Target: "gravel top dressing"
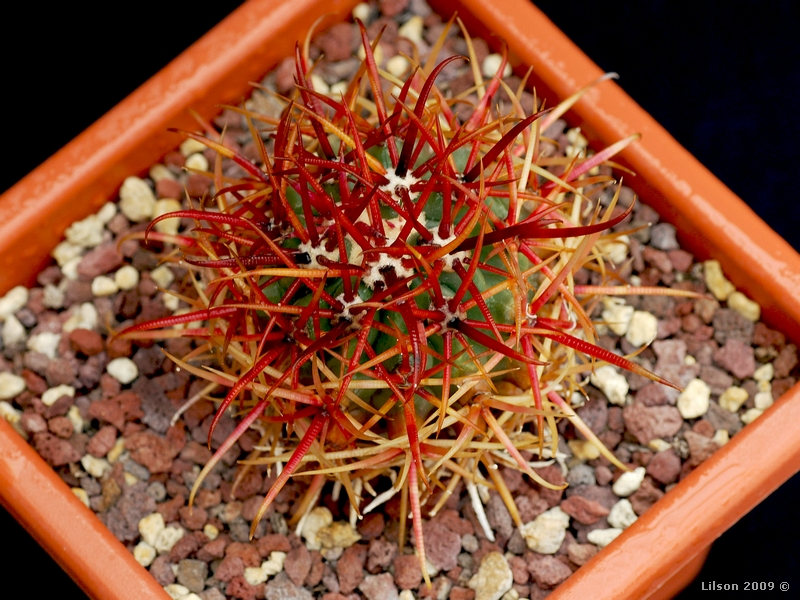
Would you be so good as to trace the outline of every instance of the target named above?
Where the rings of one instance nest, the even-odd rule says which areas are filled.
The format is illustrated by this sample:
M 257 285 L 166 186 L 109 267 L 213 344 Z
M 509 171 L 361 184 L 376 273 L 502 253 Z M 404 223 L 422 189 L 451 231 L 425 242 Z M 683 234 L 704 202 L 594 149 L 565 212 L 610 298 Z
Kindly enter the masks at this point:
M 142 177 L 126 178 L 117 200 L 69 228 L 34 289 L 14 288 L 0 299 L 0 411 L 174 598 L 203 599 L 303 598 L 389 600 L 397 598 L 514 599 L 544 597 L 632 523 L 685 476 L 758 416 L 797 381 L 797 348 L 760 321 L 760 307 L 735 289 L 714 260 L 699 263 L 677 245 L 675 228 L 637 198 L 632 213 L 619 225 L 609 260 L 621 278 L 636 286 L 668 286 L 706 295 L 702 298 L 651 296 L 607 297 L 592 307 L 600 344 L 682 387 L 682 392 L 613 366 L 598 366 L 586 380 L 585 393 L 570 398 L 576 413 L 630 471 L 616 468 L 566 420 L 559 422 L 557 455 L 531 465 L 549 483 L 569 483 L 565 490 L 544 489 L 516 469 L 500 467 L 499 472 L 514 497 L 523 526 L 518 529 L 498 492 L 483 485 L 471 496 L 462 480 L 434 515 L 429 514 L 443 493 L 437 489 L 422 508 L 426 556 L 433 587 L 427 588 L 412 542 L 399 549 L 400 494 L 376 501 L 394 482 L 382 476 L 376 489 L 361 489 L 363 518 L 357 518 L 339 484 L 325 483 L 317 503 L 297 516 L 310 477 L 290 478 L 250 537 L 250 525 L 280 470 L 261 465 L 245 469 L 238 461 L 250 457 L 262 438 L 258 423 L 238 440 L 203 482 L 192 508 L 187 502 L 192 485 L 212 455 L 206 444 L 216 406 L 205 399 L 217 389 L 175 365 L 164 353 L 183 358 L 197 343 L 179 336 L 163 341 L 113 339 L 107 334 L 139 321 L 187 313 L 193 289 L 187 266 L 169 259 L 173 246 L 158 242 L 145 246 L 139 234 L 155 216 L 193 206 L 214 192 L 212 180 L 199 172 L 213 170 L 216 154 L 190 138 Z M 386 27 L 375 52 L 377 63 L 397 78 L 408 74 L 409 62 L 400 55 L 426 57 L 446 26 L 422 0 L 390 0 L 356 6 L 353 14 L 366 24 L 370 40 Z M 348 21 L 314 38 L 310 57 L 326 56 L 313 70 L 313 86 L 321 94 L 340 95 L 360 65 L 358 26 Z M 256 161 L 259 154 L 241 114 L 226 109 L 214 122 L 228 145 Z M 553 156 L 585 151 L 587 143 L 580 132 L 559 119 L 542 133 Z M 436 80 L 445 97 L 454 98 L 475 86 L 471 65 L 454 60 Z M 262 81 L 264 87 L 285 96 L 293 93 L 295 61 L 288 58 Z M 285 104 L 260 89 L 244 105 L 250 110 L 279 119 Z M 482 39 L 471 40 L 484 76 L 491 77 L 501 62 Z M 183 235 L 195 226 L 190 220 L 171 219 L 155 225 L 160 235 Z M 212 449 L 217 449 L 237 425 L 228 413 L 213 430 Z M 468 54 L 467 45 L 454 26 L 441 55 Z M 525 381 L 513 375 L 496 385 L 504 395 L 523 394 Z M 455 107 L 460 120 L 468 119 L 478 95 L 468 93 Z M 575 285 L 600 284 L 599 272 L 579 271 Z M 633 192 L 623 186 L 615 216 L 634 203 Z M 598 189 L 589 199 L 608 206 L 614 189 Z M 534 110 L 535 96 L 527 90 L 518 99 L 528 115 Z M 239 177 L 241 167 L 223 160 L 225 175 Z M 521 79 L 508 73 L 505 82 L 516 91 Z M 494 102 L 510 104 L 502 88 Z

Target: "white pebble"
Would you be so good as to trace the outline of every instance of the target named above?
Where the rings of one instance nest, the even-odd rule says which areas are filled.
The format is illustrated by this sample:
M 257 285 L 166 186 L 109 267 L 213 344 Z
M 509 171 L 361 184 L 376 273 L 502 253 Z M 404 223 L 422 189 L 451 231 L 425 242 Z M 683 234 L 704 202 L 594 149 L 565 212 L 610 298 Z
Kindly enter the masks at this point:
M 335 83 L 330 86 L 329 95 L 335 99 L 339 99 L 343 97 L 349 87 L 347 81 L 340 81 Z
M 41 399 L 46 406 L 52 406 L 57 400 L 63 396 L 75 397 L 76 389 L 71 386 L 63 384 L 48 389 L 42 394 Z
M 7 316 L 2 327 L 2 337 L 3 343 L 6 348 L 25 342 L 26 338 L 26 329 L 14 314 Z
M 625 405 L 629 389 L 629 385 L 625 377 L 618 372 L 614 366 L 606 365 L 595 369 L 590 378 L 592 384 L 603 392 L 609 401 L 614 404 L 621 406 Z
M 188 138 L 182 142 L 179 147 L 181 153 L 184 157 L 188 157 L 192 154 L 201 153 L 206 149 L 206 145 L 192 138 Z
M 631 319 L 634 314 L 634 307 L 625 305 L 623 299 L 611 298 L 607 298 L 604 303 L 606 308 L 603 310 L 601 315 L 605 325 L 618 336 L 625 335 L 628 330 Z
M 612 490 L 615 495 L 619 497 L 628 497 L 636 491 L 638 490 L 645 476 L 646 471 L 644 467 L 638 467 L 632 471 L 628 471 L 623 473 L 612 486 Z
M 109 362 L 106 368 L 107 372 L 118 381 L 124 385 L 128 384 L 135 380 L 139 374 L 138 368 L 134 362 L 129 358 L 125 357 L 120 357 L 114 359 Z
M 495 53 L 487 55 L 483 61 L 481 71 L 484 77 L 491 78 L 495 76 L 502 62 L 502 55 Z M 501 76 L 505 78 L 510 76 L 512 72 L 511 66 L 506 62 L 503 72 Z
M 166 593 L 174 600 L 186 600 L 186 598 L 190 593 L 189 589 L 180 584 L 174 583 L 168 585 L 163 588 Z
M 218 537 L 220 532 L 218 528 L 214 525 L 210 523 L 204 524 L 203 531 L 204 535 L 209 538 L 210 542 L 214 540 Z
M 96 457 L 90 454 L 85 454 L 80 460 L 81 464 L 86 472 L 96 479 L 100 479 L 105 473 L 111 471 L 111 466 L 106 459 Z
M 66 415 L 72 424 L 75 432 L 78 433 L 82 432 L 85 422 L 82 416 L 78 407 L 72 404 L 69 408 Z
M 774 367 L 772 363 L 766 363 L 755 370 L 753 374 L 753 379 L 759 382 L 765 381 L 767 382 L 771 381 L 774 377 Z
M 16 286 L 7 292 L 0 300 L 0 321 L 4 320 L 9 316 L 15 313 L 27 304 L 29 295 L 27 288 L 20 286 Z
M 83 488 L 77 487 L 72 487 L 71 490 L 74 495 L 88 508 L 90 508 L 90 500 L 87 492 Z
M 112 464 L 116 463 L 124 453 L 125 449 L 125 441 L 124 437 L 118 437 L 112 447 L 106 455 L 107 460 Z
M 110 296 L 115 294 L 120 290 L 114 279 L 104 275 L 99 275 L 93 279 L 91 286 L 92 294 L 97 297 Z
M 475 600 L 500 600 L 512 588 L 514 581 L 512 570 L 503 554 L 494 550 L 485 555 L 481 561 L 478 571 L 468 582 L 468 586 L 476 591 Z
M 148 183 L 139 177 L 131 176 L 124 180 L 119 193 L 120 198 L 119 207 L 122 213 L 132 222 L 143 222 L 151 219 L 156 199 L 154 194 Z
M 601 548 L 605 547 L 620 535 L 623 531 L 622 529 L 614 528 L 610 528 L 606 529 L 597 529 L 592 531 L 587 534 L 587 540 L 592 543 Z
M 719 447 L 721 447 L 728 443 L 730 439 L 729 432 L 723 428 L 716 430 L 712 439 L 717 445 Z
M 660 438 L 654 438 L 648 442 L 647 446 L 656 452 L 661 452 L 666 450 L 672 448 L 672 445 Z
M 158 536 L 165 528 L 165 522 L 161 513 L 154 512 L 142 518 L 138 523 L 138 529 L 142 539 L 143 540 L 150 545 L 153 546 Z
M 396 55 L 387 61 L 386 68 L 389 73 L 398 78 L 402 77 L 406 72 L 409 66 L 409 63 L 407 59 L 400 55 Z
M 760 320 L 761 314 L 761 309 L 760 305 L 746 297 L 745 295 L 737 291 L 733 291 L 727 299 L 727 303 L 728 307 L 734 310 L 752 322 L 756 322 Z
M 140 481 L 140 479 L 134 475 L 128 472 L 124 472 L 123 475 L 124 481 L 127 486 L 131 486 L 135 484 Z
M 651 313 L 644 311 L 635 311 L 632 317 L 627 331 L 625 335 L 626 340 L 635 347 L 639 347 L 650 343 L 654 340 L 657 334 L 658 326 L 657 318 Z
M 326 95 L 330 93 L 330 89 L 328 85 L 322 77 L 314 72 L 310 78 L 312 86 L 314 90 L 321 94 Z
M 287 554 L 284 552 L 276 551 L 271 552 L 267 561 L 262 562 L 261 567 L 268 576 L 273 576 L 283 571 Z
M 42 299 L 45 307 L 53 309 L 59 309 L 64 306 L 65 294 L 63 290 L 51 284 L 46 284 L 43 290 L 43 295 Z
M 81 262 L 81 257 L 76 257 L 64 263 L 61 267 L 62 274 L 65 279 L 69 280 L 74 281 L 78 279 L 78 267 Z
M 76 329 L 81 329 L 96 330 L 98 323 L 98 313 L 96 308 L 90 301 L 71 308 L 71 314 L 62 326 L 64 332 L 69 333 Z
M 261 566 L 257 567 L 246 567 L 244 571 L 244 578 L 250 585 L 254 586 L 258 585 L 267 581 L 268 577 Z
M 633 508 L 631 503 L 627 498 L 623 498 L 616 503 L 611 509 L 607 518 L 609 524 L 614 528 L 625 529 L 635 522 L 638 518 Z
M 155 548 L 151 545 L 141 540 L 134 548 L 133 555 L 137 562 L 144 567 L 148 567 L 153 561 L 157 555 Z
M 151 271 L 151 277 L 155 284 L 163 289 L 168 288 L 175 278 L 174 274 L 170 268 L 166 265 L 161 265 Z
M 104 223 L 95 215 L 91 215 L 85 219 L 72 223 L 65 232 L 65 237 L 68 242 L 76 246 L 83 248 L 92 248 L 100 245 L 103 241 Z
M 152 166 L 149 171 L 149 176 L 154 182 L 158 182 L 162 180 L 174 180 L 177 178 L 175 176 L 166 165 L 158 163 Z
M 180 526 L 174 525 L 170 525 L 159 532 L 153 545 L 157 552 L 161 554 L 169 552 L 177 542 L 184 536 L 185 532 Z
M 703 263 L 704 267 L 704 275 L 706 284 L 708 288 L 712 293 L 716 299 L 720 301 L 725 300 L 735 291 L 735 287 L 723 274 L 719 261 L 715 260 L 708 260 Z
M 131 265 L 125 265 L 117 270 L 114 276 L 114 281 L 121 290 L 130 290 L 136 288 L 139 282 L 139 273 L 137 269 Z
M 603 256 L 616 266 L 624 262 L 628 259 L 630 242 L 630 238 L 626 235 L 622 235 L 606 242 L 602 246 Z
M 531 521 L 521 526 L 520 531 L 529 549 L 542 554 L 555 554 L 560 547 L 566 535 L 566 530 L 569 525 L 569 516 L 557 506 L 544 512 Z
M 398 600 L 416 600 L 416 598 L 411 590 L 407 589 L 400 591 L 399 595 L 398 596 Z
M 22 429 L 21 422 L 22 411 L 18 410 L 8 402 L 3 399 L 0 403 L 0 417 L 10 424 L 23 438 L 28 439 L 27 433 Z
M 398 30 L 398 35 L 406 38 L 412 41 L 414 44 L 418 45 L 423 41 L 422 34 L 424 22 L 422 16 L 416 15 L 412 17 L 403 25 Z
M 8 372 L 0 372 L 0 400 L 8 400 L 16 397 L 26 389 L 26 382 L 22 377 Z
M 106 202 L 95 215 L 99 221 L 105 225 L 111 221 L 117 213 L 117 207 L 116 203 L 110 202 Z
M 774 400 L 771 391 L 765 392 L 759 392 L 755 394 L 754 399 L 754 406 L 758 409 L 765 410 L 771 406 L 774 402 Z
M 57 350 L 61 339 L 61 335 L 53 332 L 44 332 L 30 336 L 26 343 L 26 347 L 32 351 L 41 353 L 52 359 L 57 358 Z
M 182 206 L 177 199 L 160 199 L 155 203 L 153 218 L 169 213 L 181 210 Z M 157 223 L 155 226 L 156 231 L 166 234 L 177 234 L 181 223 L 179 218 L 168 218 Z M 195 156 L 203 156 L 201 155 L 192 155 Z
M 371 9 L 368 3 L 362 2 L 357 4 L 352 10 L 352 15 L 354 19 L 358 19 L 365 23 L 369 20 Z
M 744 413 L 741 417 L 741 421 L 745 424 L 750 424 L 763 414 L 764 410 L 757 408 L 751 408 Z
M 575 439 L 568 441 L 568 445 L 575 459 L 582 460 L 592 460 L 600 457 L 600 451 L 592 442 L 585 440 Z
M 735 414 L 747 400 L 749 396 L 747 391 L 740 387 L 736 386 L 731 386 L 722 393 L 719 398 L 719 405 L 726 410 Z
M 705 414 L 708 410 L 711 390 L 705 382 L 696 378 L 689 382 L 682 393 L 678 396 L 677 403 L 677 407 L 681 415 L 685 419 L 692 419 L 697 418 Z
M 206 172 L 209 170 L 209 163 L 205 156 L 201 152 L 197 152 L 186 157 L 185 164 L 185 168 L 197 171 Z
M 81 256 L 83 252 L 82 248 L 67 241 L 62 241 L 51 251 L 51 255 L 56 261 L 59 266 L 62 267 L 69 262 Z
M 171 294 L 164 294 L 162 298 L 163 303 L 165 307 L 174 313 L 179 309 L 180 305 L 180 301 L 178 297 Z
M 318 550 L 322 547 L 317 535 L 320 529 L 329 525 L 333 522 L 333 517 L 331 512 L 327 507 L 318 506 L 311 510 L 305 520 L 302 531 L 302 536 L 306 541 L 306 545 L 309 550 Z

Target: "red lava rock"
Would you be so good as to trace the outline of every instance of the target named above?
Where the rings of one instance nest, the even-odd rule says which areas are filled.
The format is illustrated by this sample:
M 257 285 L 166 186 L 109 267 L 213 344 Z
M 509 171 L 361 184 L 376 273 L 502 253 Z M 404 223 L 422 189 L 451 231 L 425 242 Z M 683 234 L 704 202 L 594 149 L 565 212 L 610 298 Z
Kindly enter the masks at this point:
M 511 515 L 502 498 L 497 493 L 492 493 L 490 500 L 486 506 L 486 513 L 488 522 L 497 535 L 507 540 L 512 534 L 515 528 Z
M 150 573 L 160 585 L 165 586 L 169 585 L 175 582 L 176 576 L 172 569 L 167 555 L 159 555 L 151 564 L 149 568 Z
M 256 541 L 256 546 L 260 555 L 267 559 L 272 551 L 279 551 L 288 553 L 291 549 L 291 545 L 288 538 L 284 535 L 278 534 L 267 534 Z
M 788 344 L 782 349 L 773 363 L 774 370 L 776 378 L 783 378 L 788 376 L 798 363 L 797 348 L 794 344 Z
M 304 588 L 296 586 L 283 572 L 267 583 L 264 589 L 263 597 L 267 600 L 312 600 L 312 596 L 310 592 Z
M 522 557 L 516 556 L 512 556 L 507 558 L 508 563 L 512 571 L 514 582 L 518 584 L 526 584 L 529 580 L 529 575 L 526 562 Z
M 387 17 L 393 17 L 403 12 L 408 6 L 410 0 L 379 0 L 380 9 L 382 14 Z
M 323 52 L 328 60 L 332 62 L 344 60 L 350 57 L 354 52 L 358 46 L 359 40 L 356 25 L 349 23 L 337 23 L 316 39 L 315 43 Z
M 22 369 L 21 376 L 24 380 L 29 391 L 39 396 L 40 396 L 49 388 L 44 378 L 29 369 Z
M 597 398 L 591 398 L 587 403 L 576 411 L 580 417 L 595 434 L 599 434 L 606 428 L 608 421 L 608 404 L 605 399 Z
M 693 466 L 697 466 L 711 456 L 719 447 L 712 439 L 694 431 L 687 431 L 683 434 L 689 446 L 690 457 L 689 461 Z
M 212 181 L 200 173 L 191 173 L 186 180 L 186 190 L 189 195 L 194 198 L 201 198 L 207 195 L 211 186 Z
M 87 445 L 87 451 L 94 456 L 98 458 L 104 457 L 111 449 L 115 444 L 117 436 L 117 431 L 115 427 L 108 425 L 102 427 L 98 432 L 94 434 Z
M 715 313 L 713 318 L 714 338 L 719 344 L 725 344 L 728 339 L 736 339 L 747 345 L 751 345 L 754 328 L 754 324 L 743 316 L 734 310 L 726 308 L 720 308 Z
M 693 263 L 693 256 L 684 250 L 676 249 L 667 252 L 667 255 L 675 270 L 681 272 L 687 272 Z
M 245 567 L 258 567 L 261 563 L 261 557 L 256 547 L 248 543 L 238 542 L 233 542 L 227 546 L 225 551 L 226 557 L 235 556 L 239 556 L 242 560 Z
M 201 530 L 206 523 L 208 518 L 207 511 L 197 506 L 184 506 L 179 509 L 180 521 L 185 528 L 189 530 Z
M 414 555 L 398 555 L 394 560 L 394 579 L 398 588 L 403 589 L 415 589 L 422 583 L 422 573 L 418 557 Z
M 232 578 L 228 583 L 226 590 L 227 595 L 244 600 L 256 600 L 256 598 L 264 598 L 265 583 L 261 583 L 257 585 L 252 585 L 245 580 L 242 574 Z
M 581 566 L 584 564 L 598 552 L 598 547 L 591 543 L 583 544 L 573 543 L 568 548 L 568 557 L 576 565 Z
M 200 465 L 204 465 L 212 458 L 212 452 L 207 447 L 195 441 L 191 440 L 186 443 L 180 454 L 180 458 L 194 463 Z
M 578 495 L 574 495 L 561 502 L 560 507 L 567 514 L 579 522 L 587 525 L 595 523 L 609 514 L 609 510 L 601 504 Z
M 436 520 L 423 523 L 423 530 L 425 550 L 427 558 L 436 568 L 446 571 L 454 568 L 457 564 L 457 557 L 461 550 L 461 537 L 456 533 L 447 528 Z
M 176 180 L 167 178 L 163 178 L 157 181 L 155 186 L 157 197 L 160 199 L 166 198 L 171 199 L 180 199 L 184 193 L 181 184 Z
M 200 560 L 210 562 L 215 559 L 223 557 L 226 545 L 231 541 L 225 536 L 220 536 L 213 540 L 208 542 L 199 549 L 196 556 Z
M 680 472 L 681 461 L 673 449 L 670 448 L 654 455 L 649 462 L 646 469 L 647 474 L 661 483 L 668 484 L 675 482 Z
M 90 330 L 78 328 L 73 330 L 69 335 L 70 346 L 75 352 L 79 352 L 87 356 L 92 356 L 100 353 L 103 349 L 103 339 L 97 332 Z
M 243 576 L 245 566 L 242 557 L 237 555 L 229 555 L 222 559 L 214 573 L 214 577 L 221 581 L 228 582 L 232 580 L 237 576 Z
M 643 250 L 642 255 L 645 262 L 655 267 L 663 273 L 671 273 L 673 270 L 673 265 L 669 258 L 668 254 L 651 246 L 646 246 Z
M 536 553 L 531 553 L 528 558 L 527 568 L 529 572 L 536 583 L 540 588 L 547 589 L 552 589 L 562 582 L 572 574 L 572 570 L 565 564 L 555 557 L 550 555 L 543 555 Z
M 368 549 L 364 544 L 356 544 L 344 550 L 337 563 L 337 573 L 340 585 L 340 592 L 344 594 L 348 594 L 354 591 L 364 578 L 364 565 L 366 561 Z
M 669 398 L 666 393 L 663 385 L 656 383 L 652 383 L 640 389 L 635 396 L 635 402 L 648 407 L 665 405 L 669 404 Z
M 312 588 L 319 584 L 325 571 L 325 565 L 323 562 L 321 554 L 315 550 L 310 552 L 311 558 L 311 568 L 309 573 L 305 580 L 305 585 Z
M 261 490 L 263 482 L 263 476 L 256 469 L 250 468 L 239 482 L 235 489 L 234 497 L 241 500 L 248 499 Z
M 534 499 L 530 495 L 520 496 L 515 499 L 520 517 L 524 524 L 533 520 L 548 509 L 548 505 L 547 502 L 538 497 L 538 492 Z
M 369 600 L 392 600 L 399 597 L 391 573 L 383 573 L 376 575 L 368 575 L 361 583 L 358 588 L 365 596 Z
M 715 428 L 707 419 L 703 418 L 698 420 L 692 427 L 692 431 L 696 433 L 700 434 L 708 438 L 712 438 L 715 433 Z
M 646 445 L 653 439 L 673 436 L 679 431 L 684 421 L 677 408 L 670 406 L 656 406 L 650 407 L 636 404 L 624 407 L 623 412 L 623 417 L 629 432 L 635 436 L 641 444 Z
M 71 421 L 66 416 L 58 416 L 51 418 L 48 422 L 48 428 L 50 432 L 63 439 L 68 439 L 74 434 L 74 428 Z
M 47 431 L 48 426 L 46 420 L 39 414 L 30 410 L 25 410 L 22 414 L 20 420 L 20 425 L 25 432 L 29 434 L 33 434 Z
M 451 590 L 449 596 L 449 600 L 473 600 L 475 597 L 475 591 L 469 588 L 458 586 L 454 586 Z
M 350 598 L 338 592 L 328 592 L 322 596 L 321 600 L 350 600 Z
M 739 379 L 744 379 L 752 376 L 756 367 L 753 348 L 738 339 L 728 339 L 725 343 L 714 355 L 714 361 L 720 366 L 725 369 Z
M 83 279 L 90 281 L 100 275 L 107 273 L 120 267 L 123 262 L 123 257 L 118 251 L 115 242 L 108 242 L 100 245 L 86 253 L 82 258 L 77 267 L 78 275 Z
M 632 506 L 634 511 L 637 515 L 642 515 L 656 502 L 664 496 L 664 492 L 655 486 L 650 478 L 645 478 L 637 491 L 629 497 Z
M 169 552 L 170 562 L 177 563 L 195 553 L 201 545 L 201 542 L 194 535 L 188 534 L 179 539 Z
M 63 358 L 50 360 L 45 370 L 45 375 L 48 385 L 54 387 L 60 385 L 71 385 L 74 381 L 77 375 L 77 368 L 67 360 Z
M 397 554 L 397 544 L 389 541 L 383 538 L 372 539 L 369 545 L 368 556 L 366 566 L 367 571 L 371 573 L 377 573 L 386 569 L 392 562 Z
M 36 450 L 45 461 L 53 467 L 57 467 L 65 465 L 69 463 L 79 461 L 81 457 L 77 450 L 66 440 L 60 438 L 46 432 L 33 434 L 33 443 Z
M 378 537 L 382 534 L 385 527 L 385 520 L 383 514 L 378 512 L 372 512 L 367 514 L 366 514 L 362 520 L 357 523 L 357 528 L 363 540 L 368 541 Z
M 285 572 L 295 585 L 302 586 L 311 569 L 311 565 L 312 561 L 310 551 L 302 544 L 291 550 L 287 555 L 284 565 Z
M 460 536 L 474 533 L 474 529 L 471 523 L 467 520 L 462 518 L 456 510 L 450 509 L 447 509 L 440 511 L 434 520 L 443 525 L 448 529 L 456 533 Z
M 179 511 L 185 504 L 185 497 L 178 495 L 171 499 L 157 504 L 156 509 L 163 517 L 167 523 L 179 520 Z
M 296 72 L 294 58 L 285 58 L 278 66 L 275 71 L 276 79 L 276 86 L 278 93 L 285 94 L 294 88 L 294 79 Z
M 125 445 L 131 454 L 131 458 L 145 467 L 152 473 L 169 472 L 172 466 L 172 460 L 175 454 L 172 454 L 169 442 L 165 439 L 147 431 L 143 431 L 135 434 L 126 439 Z
M 549 483 L 556 485 L 564 485 L 566 481 L 558 465 L 551 465 L 543 468 L 535 469 L 538 474 Z M 551 508 L 559 504 L 563 495 L 563 489 L 552 489 L 540 486 L 539 491 L 540 498 L 548 503 L 548 507 Z

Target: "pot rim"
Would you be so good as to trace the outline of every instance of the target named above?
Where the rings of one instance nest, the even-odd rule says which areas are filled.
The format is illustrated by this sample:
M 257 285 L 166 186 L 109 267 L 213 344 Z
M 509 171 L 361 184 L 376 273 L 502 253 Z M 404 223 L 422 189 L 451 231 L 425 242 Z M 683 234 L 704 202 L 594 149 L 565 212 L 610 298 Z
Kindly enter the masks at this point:
M 0 294 L 16 284 L 29 283 L 69 224 L 97 210 L 118 189 L 124 176 L 142 171 L 178 144 L 178 137 L 167 132 L 168 127 L 189 127 L 188 107 L 206 116 L 214 113 L 216 104 L 239 101 L 254 81 L 292 49 L 295 41 L 324 13 L 347 14 L 356 0 L 250 0 L 67 146 L 0 197 L 0 212 L 11 217 L 0 223 Z M 552 598 L 585 598 L 603 590 L 605 597 L 662 597 L 689 583 L 690 568 L 716 538 L 800 468 L 800 386 L 793 387 L 766 412 L 688 476 L 621 535 L 558 588 Z M 587 94 L 573 109 L 575 122 L 591 140 L 607 145 L 638 131 L 644 138 L 624 151 L 621 161 L 637 173 L 632 187 L 677 227 L 682 244 L 701 258 L 715 256 L 736 286 L 761 304 L 765 319 L 795 339 L 800 339 L 800 256 L 615 84 L 607 81 Z M 0 422 L 0 501 L 91 597 L 107 599 L 168 597 L 125 548 L 75 496 L 57 475 L 6 422 Z M 431 4 L 446 17 L 457 8 L 468 27 L 477 34 L 502 30 L 513 63 L 533 66 L 538 91 L 564 98 L 603 73 L 561 31 L 527 0 L 431 0 Z M 763 457 L 767 451 L 774 458 L 765 469 Z M 32 266 L 23 275 L 18 264 Z

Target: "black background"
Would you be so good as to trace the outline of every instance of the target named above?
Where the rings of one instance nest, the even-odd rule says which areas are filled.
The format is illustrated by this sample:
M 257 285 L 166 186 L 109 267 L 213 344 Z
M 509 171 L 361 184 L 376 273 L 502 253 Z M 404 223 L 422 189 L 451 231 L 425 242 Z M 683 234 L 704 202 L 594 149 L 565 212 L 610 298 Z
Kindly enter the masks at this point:
M 800 22 L 797 4 L 789 1 L 723 3 L 649 2 L 542 0 L 536 4 L 604 70 L 619 72 L 619 84 L 791 245 L 800 250 L 800 204 L 797 199 L 800 122 L 800 44 L 797 39 Z M 104 14 L 76 3 L 49 5 L 46 10 L 34 3 L 16 5 L 14 16 L 6 19 L 5 35 L 0 37 L 2 64 L 2 160 L 0 190 L 5 190 L 93 122 L 237 6 L 238 1 L 199 5 L 147 0 L 124 6 L 128 13 Z M 790 582 L 792 590 L 800 590 L 800 523 L 795 508 L 800 492 L 800 476 L 794 477 L 717 541 L 700 577 L 681 597 L 700 592 L 700 580 L 726 583 L 750 581 Z M 4 567 L 18 582 L 25 573 L 37 594 L 58 593 L 61 598 L 83 598 L 81 591 L 1 508 L 0 525 L 7 551 Z M 763 456 L 766 465 L 770 459 L 768 447 Z

